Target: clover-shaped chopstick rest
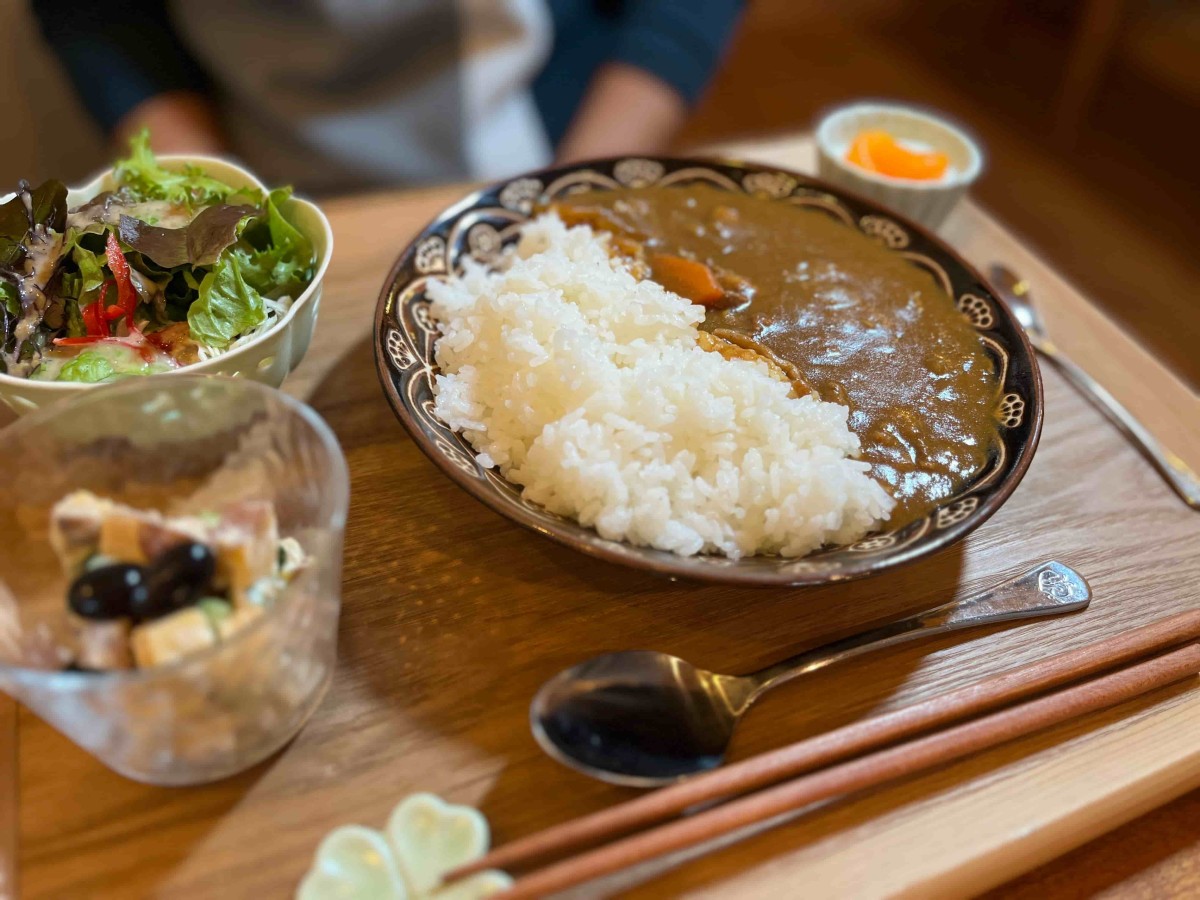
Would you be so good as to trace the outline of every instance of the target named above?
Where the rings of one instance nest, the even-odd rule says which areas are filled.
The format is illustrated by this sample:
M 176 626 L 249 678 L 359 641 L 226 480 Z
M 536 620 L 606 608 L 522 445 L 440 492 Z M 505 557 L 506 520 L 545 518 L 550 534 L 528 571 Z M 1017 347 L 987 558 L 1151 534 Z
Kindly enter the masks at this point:
M 485 817 L 472 807 L 448 804 L 431 793 L 412 794 L 395 807 L 383 832 L 357 825 L 342 826 L 332 831 L 319 845 L 312 866 L 297 889 L 296 900 L 457 900 L 479 900 L 510 886 L 512 881 L 504 872 L 484 871 L 440 890 L 436 888 L 443 874 L 482 856 L 488 849 L 491 835 Z

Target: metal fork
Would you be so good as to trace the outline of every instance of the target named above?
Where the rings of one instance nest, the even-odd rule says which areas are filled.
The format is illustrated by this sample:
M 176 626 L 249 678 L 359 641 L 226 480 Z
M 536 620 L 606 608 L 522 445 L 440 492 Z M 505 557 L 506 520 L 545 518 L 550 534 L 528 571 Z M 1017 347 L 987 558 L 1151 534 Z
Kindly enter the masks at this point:
M 1028 284 L 1003 265 L 993 264 L 990 271 L 993 283 L 1026 332 L 1034 348 L 1053 364 L 1071 383 L 1121 430 L 1171 487 L 1192 509 L 1200 510 L 1200 477 L 1176 454 L 1159 442 L 1140 421 L 1102 386 L 1065 355 L 1051 340 L 1030 295 Z

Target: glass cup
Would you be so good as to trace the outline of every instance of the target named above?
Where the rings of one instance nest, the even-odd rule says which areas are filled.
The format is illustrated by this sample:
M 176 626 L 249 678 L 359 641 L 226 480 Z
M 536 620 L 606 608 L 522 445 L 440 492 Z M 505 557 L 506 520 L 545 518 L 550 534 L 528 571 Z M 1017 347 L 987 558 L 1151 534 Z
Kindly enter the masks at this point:
M 348 469 L 334 434 L 312 409 L 279 391 L 248 380 L 218 377 L 139 378 L 88 392 L 25 417 L 5 430 L 0 490 L 0 687 L 68 738 L 126 777 L 159 785 L 198 784 L 233 775 L 268 757 L 296 734 L 319 703 L 334 671 L 339 608 L 343 534 L 349 496 Z M 131 506 L 176 515 L 217 510 L 230 501 L 267 500 L 275 505 L 280 535 L 294 537 L 311 559 L 269 608 L 224 641 L 176 661 L 151 668 L 95 673 L 30 667 L 30 651 L 65 617 L 68 580 L 48 541 L 49 515 L 57 500 L 80 488 Z

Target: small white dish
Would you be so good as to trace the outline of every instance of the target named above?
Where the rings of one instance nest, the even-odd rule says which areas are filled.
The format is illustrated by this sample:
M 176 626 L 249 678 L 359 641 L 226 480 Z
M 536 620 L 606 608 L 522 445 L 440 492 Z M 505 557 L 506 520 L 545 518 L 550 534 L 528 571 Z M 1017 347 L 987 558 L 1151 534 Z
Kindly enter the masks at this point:
M 816 134 L 818 153 L 818 174 L 824 180 L 884 204 L 913 220 L 932 228 L 940 225 L 982 171 L 982 153 L 976 141 L 958 127 L 928 112 L 902 105 L 866 102 L 842 107 L 826 115 L 819 123 Z M 845 157 L 856 136 L 866 130 L 884 130 L 901 142 L 923 146 L 947 154 L 950 162 L 949 171 L 941 178 L 934 180 L 905 179 L 872 172 L 847 161 Z
M 448 886 L 441 886 L 442 876 L 485 855 L 491 842 L 487 819 L 473 807 L 451 804 L 428 792 L 409 795 L 395 807 L 383 832 L 357 825 L 340 826 L 329 833 L 317 849 L 313 863 L 296 891 L 295 900 L 427 900 L 480 900 L 512 887 L 513 881 L 506 873 L 488 869 Z
M 332 255 L 333 235 L 328 219 L 314 203 L 292 196 L 284 207 L 289 219 L 312 243 L 316 257 L 313 280 L 274 327 L 244 344 L 217 357 L 156 375 L 139 377 L 168 377 L 178 374 L 212 374 L 245 377 L 278 388 L 285 378 L 300 362 L 308 349 L 316 321 L 324 276 Z M 104 385 L 74 382 L 36 381 L 0 373 L 0 399 L 18 415 L 23 415 L 47 404 Z M 168 155 L 159 157 L 159 162 L 168 170 L 178 171 L 186 165 L 198 166 L 207 174 L 235 187 L 251 186 L 266 191 L 266 186 L 246 169 L 221 158 L 205 156 Z M 68 191 L 68 204 L 72 208 L 115 186 L 110 168 L 88 183 Z

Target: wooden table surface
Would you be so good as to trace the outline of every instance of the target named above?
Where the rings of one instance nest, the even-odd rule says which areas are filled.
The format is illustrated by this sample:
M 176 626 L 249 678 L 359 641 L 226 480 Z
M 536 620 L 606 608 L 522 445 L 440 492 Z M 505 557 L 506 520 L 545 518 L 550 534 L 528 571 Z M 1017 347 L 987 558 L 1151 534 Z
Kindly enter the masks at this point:
M 808 645 L 932 605 L 1050 557 L 1075 565 L 1089 577 L 1097 599 L 1082 615 L 890 650 L 776 690 L 753 709 L 736 738 L 735 758 L 908 702 L 1193 605 L 1200 587 L 1200 517 L 1184 508 L 1118 434 L 1051 371 L 1046 369 L 1046 422 L 1040 450 L 1023 484 L 1000 512 L 962 544 L 888 576 L 813 591 L 742 589 L 670 583 L 583 557 L 511 524 L 468 498 L 428 463 L 392 416 L 376 379 L 369 328 L 379 286 L 392 260 L 415 231 L 462 191 L 447 188 L 334 200 L 326 205 L 337 238 L 315 341 L 286 389 L 308 399 L 338 433 L 350 464 L 353 498 L 347 532 L 339 667 L 327 698 L 299 738 L 274 758 L 239 777 L 203 788 L 157 789 L 122 780 L 22 709 L 19 724 L 19 872 L 23 897 L 277 897 L 291 893 L 324 832 L 348 821 L 380 827 L 394 803 L 413 790 L 427 790 L 482 808 L 500 842 L 623 799 L 629 792 L 584 778 L 545 758 L 528 734 L 527 703 L 542 680 L 586 656 L 634 646 L 659 648 L 718 671 L 747 671 Z M 880 791 L 824 807 L 747 841 L 610 880 L 583 895 L 758 897 L 811 896 L 961 896 L 997 886 L 1200 784 L 1200 690 L 1184 685 Z M 980 267 L 999 259 L 1030 278 L 1056 339 L 1194 465 L 1200 468 L 1200 401 L 981 210 L 967 204 L 946 224 L 945 235 Z M 794 139 L 728 148 L 729 154 L 810 167 L 811 146 Z M 1027 896 L 1076 896 L 1070 872 L 1049 867 Z M 1200 829 L 1192 818 L 1185 849 L 1194 879 Z M 1102 863 L 1084 849 L 1063 864 L 1093 871 Z M 0 706 L 0 774 L 5 764 L 4 708 Z M 1137 851 L 1135 838 L 1103 856 Z

